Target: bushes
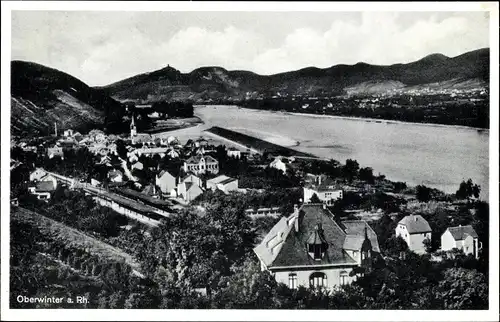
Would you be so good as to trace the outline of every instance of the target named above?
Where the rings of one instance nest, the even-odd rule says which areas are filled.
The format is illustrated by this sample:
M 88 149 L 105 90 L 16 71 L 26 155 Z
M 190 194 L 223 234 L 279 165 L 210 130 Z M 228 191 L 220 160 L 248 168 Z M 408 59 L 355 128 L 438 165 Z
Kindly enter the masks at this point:
M 55 194 L 55 198 L 51 199 L 48 205 L 32 196 L 27 196 L 20 200 L 20 204 L 29 209 L 40 213 L 52 219 L 56 220 L 76 229 L 104 238 L 106 238 L 119 235 L 120 230 L 120 226 L 125 225 L 129 222 L 126 217 L 104 207 L 98 206 L 90 196 L 86 196 L 82 191 L 69 190 L 58 186 L 59 193 Z

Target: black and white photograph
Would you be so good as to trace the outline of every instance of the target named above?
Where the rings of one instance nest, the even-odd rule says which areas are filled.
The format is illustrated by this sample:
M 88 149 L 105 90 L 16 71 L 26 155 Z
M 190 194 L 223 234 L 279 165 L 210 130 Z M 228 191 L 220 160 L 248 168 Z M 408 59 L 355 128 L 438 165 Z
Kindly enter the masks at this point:
M 498 316 L 498 240 L 498 3 L 370 3 L 242 2 L 183 3 L 147 2 L 2 2 L 2 272 L 2 320 L 116 320 L 400 320 L 496 320 Z

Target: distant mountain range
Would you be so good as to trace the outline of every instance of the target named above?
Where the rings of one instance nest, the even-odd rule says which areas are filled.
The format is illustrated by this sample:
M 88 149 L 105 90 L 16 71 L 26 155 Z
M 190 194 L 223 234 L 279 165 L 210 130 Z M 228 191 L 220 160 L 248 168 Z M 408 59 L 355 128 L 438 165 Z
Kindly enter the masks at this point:
M 183 73 L 170 66 L 153 72 L 141 74 L 103 87 L 90 87 L 74 77 L 63 72 L 35 63 L 20 61 L 11 61 L 11 83 L 12 123 L 11 130 L 14 135 L 52 134 L 55 122 L 60 129 L 69 128 L 84 131 L 90 128 L 110 128 L 120 123 L 125 111 L 121 102 L 128 101 L 143 103 L 167 100 L 202 102 L 213 100 L 236 100 L 281 94 L 314 96 L 319 95 L 360 94 L 385 92 L 392 89 L 411 88 L 452 88 L 488 86 L 489 80 L 489 48 L 469 52 L 456 57 L 450 58 L 440 54 L 433 54 L 412 63 L 381 66 L 360 63 L 353 65 L 338 65 L 323 69 L 311 67 L 289 72 L 266 76 L 247 71 L 229 71 L 220 67 L 201 67 L 189 73 Z
M 124 111 L 123 105 L 110 97 L 101 90 L 90 87 L 79 80 L 63 72 L 35 63 L 20 61 L 11 61 L 11 130 L 13 135 L 45 135 L 54 132 L 55 122 L 60 130 L 70 128 L 83 131 L 93 128 L 104 128 L 116 122 L 120 122 Z
M 469 52 L 453 58 L 440 54 L 432 54 L 412 63 L 383 66 L 360 63 L 353 65 L 337 65 L 323 69 L 312 67 L 266 76 L 247 71 L 229 71 L 221 67 L 201 67 L 189 73 L 183 73 L 170 66 L 153 72 L 137 75 L 100 88 L 116 100 L 146 103 L 164 100 L 188 100 L 196 102 L 221 99 L 237 100 L 261 95 L 268 96 L 276 93 L 294 95 L 328 95 L 377 93 L 395 89 L 432 84 L 433 88 L 438 88 L 441 83 L 457 87 L 470 85 L 487 87 L 489 78 L 489 47 Z

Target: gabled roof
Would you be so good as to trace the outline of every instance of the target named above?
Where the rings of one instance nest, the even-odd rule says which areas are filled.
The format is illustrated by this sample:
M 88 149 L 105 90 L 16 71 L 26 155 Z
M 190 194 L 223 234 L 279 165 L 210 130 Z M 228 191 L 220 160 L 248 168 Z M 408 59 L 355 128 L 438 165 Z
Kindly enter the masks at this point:
M 152 196 L 157 195 L 160 190 L 157 186 L 151 183 L 150 182 L 142 191 L 142 193 L 147 195 Z
M 200 186 L 195 183 L 191 182 L 186 182 L 185 184 L 186 188 L 186 192 L 187 192 L 194 189 L 199 189 L 197 190 L 203 191 L 203 190 Z
M 113 170 L 109 171 L 108 175 L 111 179 L 112 178 L 119 176 L 123 176 L 123 173 L 121 171 L 114 169 L 116 170 Z
M 36 184 L 36 191 L 39 192 L 51 192 L 55 190 L 55 187 L 53 182 L 51 181 L 41 181 Z
M 168 175 L 171 177 L 173 177 L 167 170 L 163 170 L 158 174 L 158 178 L 162 178 L 163 176 L 167 174 Z
M 341 223 L 346 233 L 348 238 L 347 238 L 343 248 L 353 250 L 360 249 L 363 242 L 365 238 L 365 229 L 372 246 L 372 250 L 376 252 L 380 252 L 380 250 L 377 236 L 375 232 L 366 221 L 362 220 L 349 220 L 347 221 L 342 221 Z M 359 243 L 359 248 L 351 248 L 358 245 Z
M 131 167 L 134 168 L 143 169 L 144 166 L 143 163 L 142 163 L 138 161 L 134 163 L 134 165 L 133 163 Z
M 229 177 L 224 175 L 220 175 L 220 176 L 213 178 L 209 180 L 207 180 L 207 183 L 220 184 L 226 184 L 231 182 L 237 180 L 237 179 Z
M 345 240 L 344 243 L 343 248 L 347 250 L 354 250 L 359 251 L 362 247 L 363 241 L 364 243 L 364 238 L 356 235 L 347 235 Z
M 468 226 L 449 227 L 448 229 L 455 240 L 463 240 L 467 238 L 467 236 L 470 236 L 474 238 L 478 238 L 477 234 L 471 225 L 466 225 Z
M 197 179 L 201 181 L 201 179 L 197 176 L 192 173 L 190 173 L 186 174 L 184 177 L 180 177 L 179 179 L 179 182 L 183 183 L 185 181 L 189 178 L 191 177 L 195 177 Z
M 411 234 L 416 233 L 420 233 L 431 232 L 432 230 L 427 221 L 420 215 L 408 215 L 399 221 L 399 224 L 406 226 L 407 231 Z
M 283 246 L 283 242 L 287 237 L 291 229 L 293 229 L 293 225 L 287 225 L 287 218 L 282 217 L 278 223 L 272 228 L 262 241 L 254 250 L 260 259 L 266 266 L 270 266 L 273 262 Z
M 272 239 L 271 232 L 282 230 L 283 234 L 283 244 L 278 251 L 278 253 L 267 265 L 268 267 L 289 266 L 310 266 L 332 264 L 356 264 L 356 261 L 349 256 L 343 249 L 344 241 L 346 237 L 346 233 L 337 224 L 332 218 L 332 214 L 320 204 L 304 204 L 299 210 L 287 218 L 287 222 L 280 221 L 271 231 L 266 237 L 261 244 L 254 249 L 259 258 L 271 258 L 269 247 L 266 242 Z M 325 255 L 321 260 L 315 260 L 308 254 L 307 241 L 314 232 L 318 224 L 322 225 L 324 239 L 328 245 Z M 295 230 L 295 223 L 298 219 L 298 231 Z
M 151 135 L 144 133 L 139 133 L 134 136 L 134 139 L 136 143 L 148 142 L 152 140 L 152 139 Z
M 195 155 L 186 160 L 185 162 L 189 164 L 196 164 L 200 163 L 201 159 L 204 158 L 206 163 L 217 163 L 218 161 L 212 157 L 208 155 L 204 156 L 200 155 Z

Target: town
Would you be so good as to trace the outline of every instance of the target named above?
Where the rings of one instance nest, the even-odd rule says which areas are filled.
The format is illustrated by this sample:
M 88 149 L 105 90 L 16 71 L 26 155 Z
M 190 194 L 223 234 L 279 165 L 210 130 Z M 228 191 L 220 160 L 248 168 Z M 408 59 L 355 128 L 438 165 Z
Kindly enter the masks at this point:
M 223 308 L 412 309 L 483 309 L 488 301 L 488 203 L 478 199 L 481 188 L 470 180 L 462 182 L 453 195 L 421 185 L 412 187 L 403 182 L 393 182 L 350 159 L 343 164 L 334 160 L 324 160 L 222 128 L 213 128 L 183 141 L 176 136 L 140 132 L 132 113 L 129 133 L 118 135 L 95 129 L 83 134 L 54 123 L 53 135 L 37 138 L 14 138 L 11 144 L 11 203 L 14 288 L 46 296 L 74 293 L 75 285 L 86 284 L 87 308 Z M 28 285 L 24 282 L 36 276 L 39 282 Z M 28 243 L 30 251 L 24 254 L 19 253 Z M 25 303 L 16 305 L 25 308 L 35 306 Z M 467 281 L 458 286 L 456 280 Z

